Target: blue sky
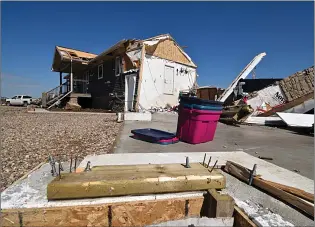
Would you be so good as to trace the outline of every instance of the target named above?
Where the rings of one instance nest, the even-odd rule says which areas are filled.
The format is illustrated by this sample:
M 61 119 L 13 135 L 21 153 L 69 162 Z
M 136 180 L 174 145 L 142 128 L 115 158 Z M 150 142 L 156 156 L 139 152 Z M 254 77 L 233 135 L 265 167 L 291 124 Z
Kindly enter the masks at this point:
M 256 78 L 283 78 L 314 64 L 314 2 L 1 2 L 1 10 L 2 50 L 1 54 L 2 96 L 12 96 L 16 94 L 29 94 L 38 98 L 41 93 L 57 86 L 59 82 L 59 74 L 51 71 L 51 67 L 55 45 L 70 47 L 98 54 L 123 38 L 136 38 L 141 39 L 169 32 L 181 46 L 189 46 L 185 49 L 198 67 L 198 85 L 213 85 L 226 88 L 230 83 L 251 60 L 256 55 L 262 52 L 267 52 L 266 56 L 257 67 Z

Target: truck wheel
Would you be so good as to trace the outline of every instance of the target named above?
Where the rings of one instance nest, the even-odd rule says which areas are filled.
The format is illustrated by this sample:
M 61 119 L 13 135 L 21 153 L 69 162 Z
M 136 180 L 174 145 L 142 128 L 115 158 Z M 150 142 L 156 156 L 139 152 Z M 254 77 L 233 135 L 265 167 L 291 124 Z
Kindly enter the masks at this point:
M 28 105 L 27 101 L 26 103 L 25 101 L 23 104 L 24 107 L 27 107 Z
M 10 102 L 6 102 L 6 105 L 9 106 L 11 105 Z

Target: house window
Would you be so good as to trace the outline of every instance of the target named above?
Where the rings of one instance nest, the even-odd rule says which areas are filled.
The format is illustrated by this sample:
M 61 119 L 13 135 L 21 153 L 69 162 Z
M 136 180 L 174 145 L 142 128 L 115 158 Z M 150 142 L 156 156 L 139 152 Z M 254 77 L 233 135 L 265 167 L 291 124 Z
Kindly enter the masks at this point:
M 99 65 L 98 68 L 98 79 L 102 79 L 103 77 L 103 65 Z
M 89 84 L 89 71 L 86 71 L 85 76 L 86 84 Z

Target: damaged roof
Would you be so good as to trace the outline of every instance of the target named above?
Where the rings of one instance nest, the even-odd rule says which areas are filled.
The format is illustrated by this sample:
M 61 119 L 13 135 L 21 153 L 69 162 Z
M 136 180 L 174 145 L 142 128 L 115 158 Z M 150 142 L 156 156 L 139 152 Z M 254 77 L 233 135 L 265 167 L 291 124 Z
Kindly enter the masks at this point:
M 146 53 L 150 54 L 154 54 L 159 43 L 166 41 L 164 40 L 169 40 L 173 42 L 176 47 L 178 48 L 177 52 L 179 51 L 184 57 L 182 59 L 178 59 L 178 62 L 194 67 L 198 67 L 185 52 L 176 42 L 169 34 L 162 34 L 157 36 L 156 36 L 142 40 L 134 39 L 123 39 L 100 54 L 99 55 L 87 52 L 65 47 L 60 46 L 56 46 L 56 49 L 53 62 L 52 71 L 60 71 L 61 69 L 62 63 L 65 58 L 66 61 L 73 60 L 79 62 L 86 65 L 91 63 L 95 63 L 104 58 L 108 57 L 112 57 L 114 52 L 120 51 L 125 52 L 137 49 L 142 48 L 144 43 L 146 47 Z M 162 56 L 167 58 L 167 56 Z M 175 59 L 168 59 L 173 60 Z
M 98 55 L 96 54 L 95 54 L 78 50 L 70 48 L 63 47 L 59 46 L 56 46 L 56 49 L 60 51 L 64 57 L 70 57 L 68 56 L 75 57 L 91 59 L 95 58 Z

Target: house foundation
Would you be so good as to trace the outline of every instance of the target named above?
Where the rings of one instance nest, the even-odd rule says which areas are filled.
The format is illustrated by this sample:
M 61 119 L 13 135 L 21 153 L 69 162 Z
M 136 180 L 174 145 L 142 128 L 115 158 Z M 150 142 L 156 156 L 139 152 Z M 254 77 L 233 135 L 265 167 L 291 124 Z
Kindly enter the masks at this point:
M 70 97 L 70 99 L 66 104 L 66 105 L 65 109 L 70 110 L 77 110 L 81 109 L 81 107 L 78 103 L 78 97 Z
M 92 96 L 89 94 L 73 93 L 71 93 L 69 99 L 69 100 L 66 104 L 65 109 L 70 110 L 78 110 L 82 108 L 80 104 L 78 102 L 78 98 L 83 97 L 89 98 Z

